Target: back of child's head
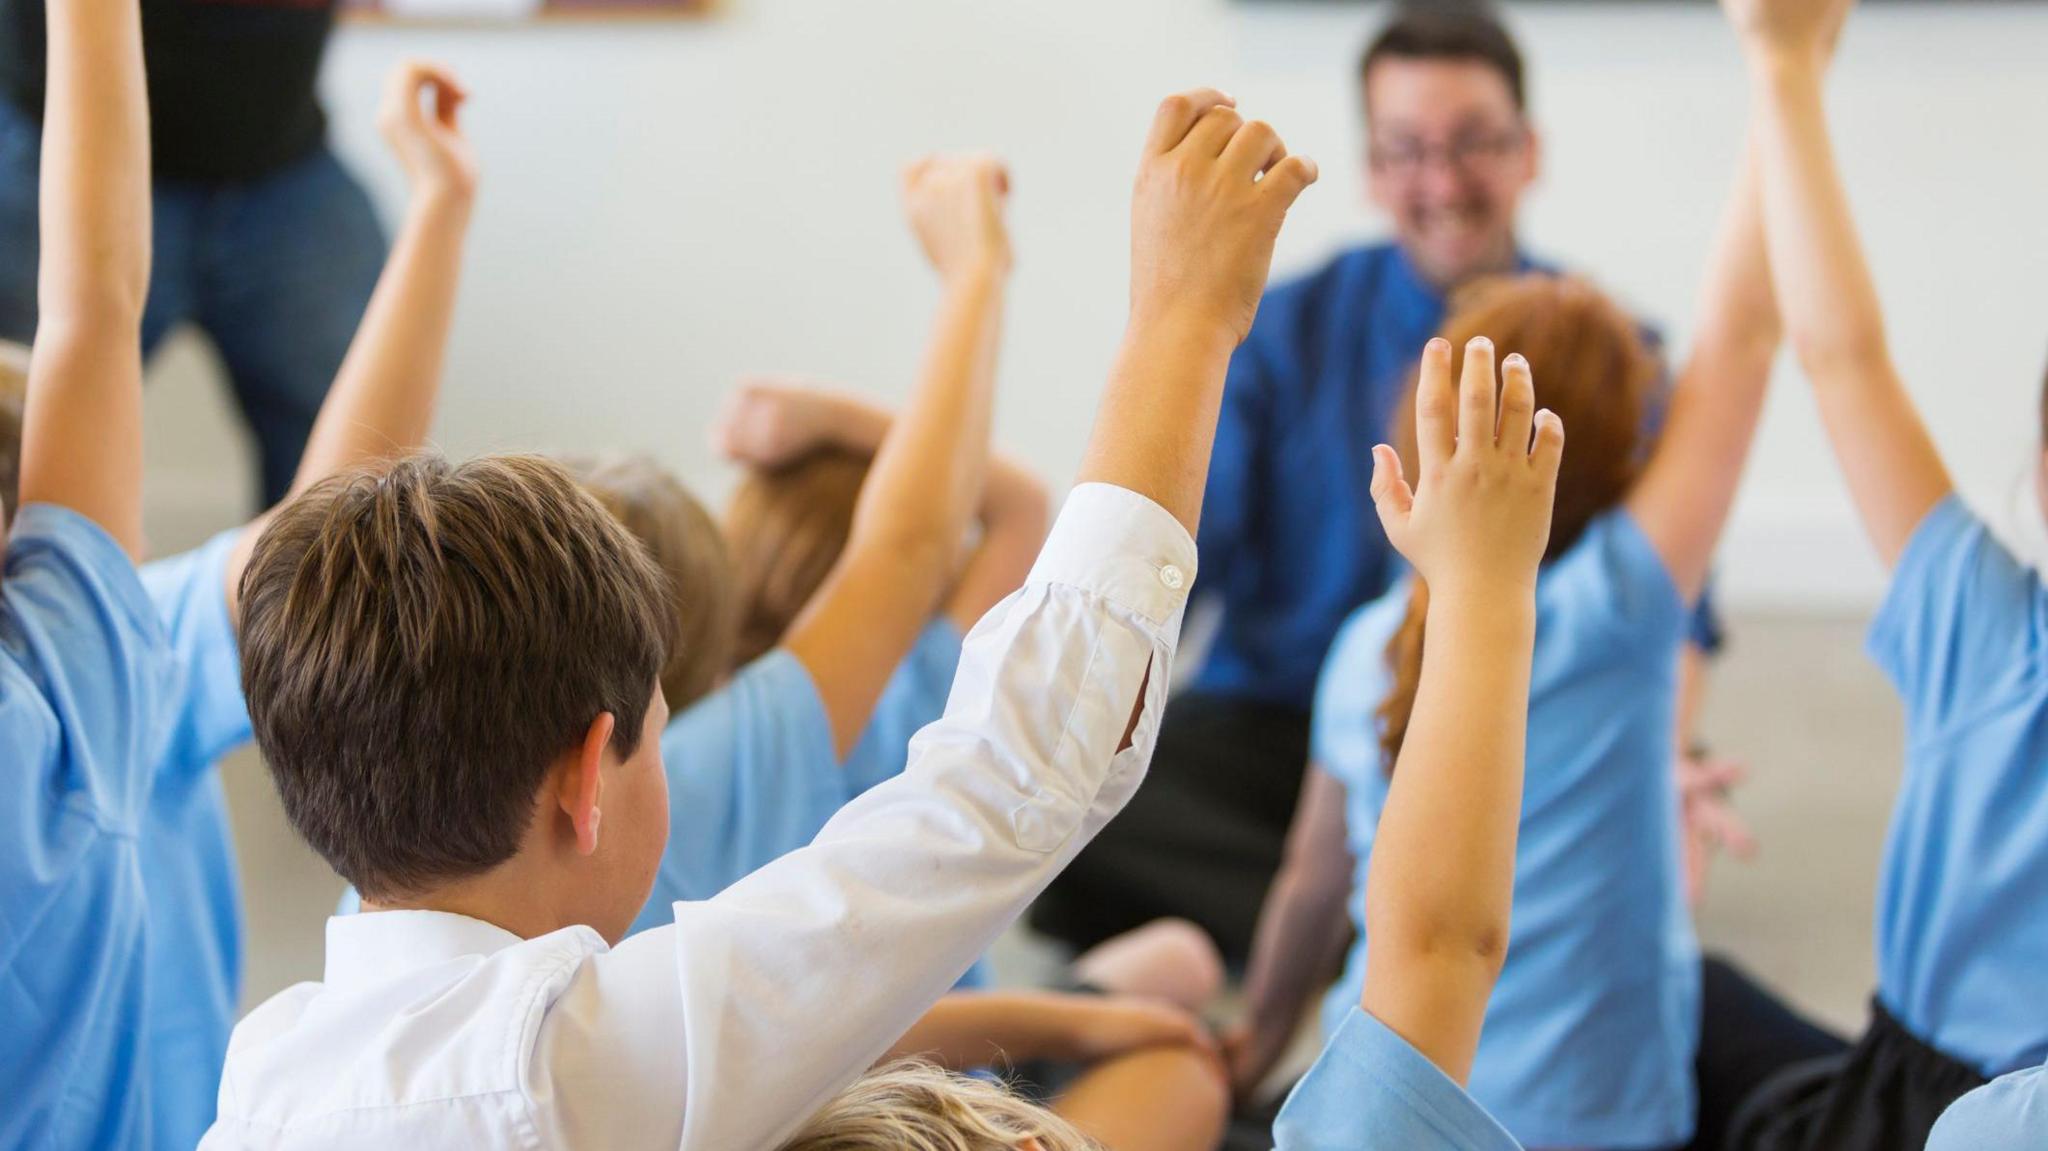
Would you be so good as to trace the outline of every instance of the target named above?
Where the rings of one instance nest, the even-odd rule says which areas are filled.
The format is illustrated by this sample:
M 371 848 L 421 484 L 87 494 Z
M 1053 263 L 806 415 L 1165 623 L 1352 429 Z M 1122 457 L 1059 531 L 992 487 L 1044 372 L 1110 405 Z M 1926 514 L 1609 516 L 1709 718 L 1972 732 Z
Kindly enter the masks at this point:
M 1596 518 L 1621 504 L 1641 470 L 1645 415 L 1662 370 L 1659 359 L 1627 312 L 1583 280 L 1539 275 L 1485 279 L 1457 292 L 1440 333 L 1454 348 L 1454 380 L 1462 373 L 1464 348 L 1473 337 L 1490 338 L 1501 357 L 1518 352 L 1529 362 L 1537 405 L 1558 414 L 1566 429 L 1567 445 L 1560 469 L 1546 562 L 1568 551 Z M 1420 677 L 1427 590 L 1418 580 L 1412 586 L 1406 618 L 1386 649 L 1394 684 L 1378 711 L 1384 767 L 1391 772 L 1406 731 Z M 1419 475 L 1414 438 L 1414 390 L 1411 385 L 1395 422 L 1395 444 L 1410 477 Z
M 661 680 L 664 696 L 671 711 L 680 711 L 709 692 L 731 666 L 738 622 L 737 591 L 726 541 L 717 521 L 670 471 L 645 456 L 571 458 L 563 461 L 575 478 L 643 544 L 667 579 L 675 628 Z
M 645 549 L 558 464 L 533 456 L 484 457 L 456 465 L 435 456 L 418 456 L 330 478 L 283 506 L 262 534 L 242 580 L 239 634 L 244 684 L 255 733 L 294 828 L 343 876 L 372 901 L 415 895 L 493 868 L 518 854 L 550 765 L 580 744 L 602 712 L 615 716 L 611 747 L 622 758 L 635 753 L 663 664 L 670 627 L 666 584 Z
M 28 348 L 0 339 L 0 532 L 4 532 L 19 502 L 19 469 L 26 395 Z
M 1028 1146 L 1043 1151 L 1100 1151 L 1099 1145 L 1050 1112 L 1008 1093 L 998 1085 L 950 1073 L 928 1064 L 908 1062 L 883 1067 L 858 1081 L 811 1119 L 802 1130 L 783 1145 L 780 1151 L 1017 1151 Z
M 774 647 L 829 575 L 845 548 L 869 462 L 866 457 L 832 448 L 812 452 L 778 469 L 752 471 L 738 487 L 724 522 L 736 580 L 740 624 L 734 664 L 746 664 Z

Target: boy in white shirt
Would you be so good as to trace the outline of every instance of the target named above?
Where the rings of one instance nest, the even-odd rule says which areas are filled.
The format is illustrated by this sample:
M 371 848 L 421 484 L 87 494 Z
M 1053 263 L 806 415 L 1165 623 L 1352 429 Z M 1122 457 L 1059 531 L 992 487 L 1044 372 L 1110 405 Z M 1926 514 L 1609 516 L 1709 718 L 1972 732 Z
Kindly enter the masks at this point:
M 244 678 L 255 728 L 293 824 L 363 895 L 366 914 L 329 921 L 326 981 L 291 988 L 250 1014 L 233 1038 L 210 1147 L 471 1146 L 738 1149 L 772 1146 L 884 1052 L 1128 798 L 1144 775 L 1194 565 L 1194 530 L 1228 357 L 1250 327 L 1284 213 L 1316 173 L 1265 125 L 1240 119 L 1220 92 L 1169 97 L 1156 116 L 1135 198 L 1131 319 L 1077 486 L 1026 586 L 987 615 L 968 638 L 946 717 L 916 737 L 907 771 L 851 803 L 815 841 L 705 902 L 677 904 L 674 924 L 619 942 L 647 894 L 669 821 L 659 744 L 664 597 L 658 574 L 623 529 L 555 465 L 535 458 L 417 459 L 324 483 L 282 510 L 257 547 L 242 588 Z M 969 243 L 994 221 L 995 188 L 950 219 L 940 243 Z

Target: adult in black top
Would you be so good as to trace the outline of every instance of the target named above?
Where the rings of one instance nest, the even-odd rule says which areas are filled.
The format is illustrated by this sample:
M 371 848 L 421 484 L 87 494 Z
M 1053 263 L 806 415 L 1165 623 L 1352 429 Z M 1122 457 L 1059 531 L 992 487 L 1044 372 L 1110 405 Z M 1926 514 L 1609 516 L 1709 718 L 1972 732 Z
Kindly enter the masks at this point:
M 364 308 L 384 258 L 385 239 L 365 192 L 325 147 L 325 119 L 315 92 L 322 55 L 335 18 L 334 0 L 140 0 L 150 101 L 155 187 L 155 262 L 144 331 L 146 350 L 187 320 L 205 330 L 223 359 L 244 418 L 259 441 L 264 503 L 283 495 L 317 411 Z M 0 0 L 0 337 L 27 343 L 34 333 L 37 244 L 37 186 L 45 65 L 44 0 Z

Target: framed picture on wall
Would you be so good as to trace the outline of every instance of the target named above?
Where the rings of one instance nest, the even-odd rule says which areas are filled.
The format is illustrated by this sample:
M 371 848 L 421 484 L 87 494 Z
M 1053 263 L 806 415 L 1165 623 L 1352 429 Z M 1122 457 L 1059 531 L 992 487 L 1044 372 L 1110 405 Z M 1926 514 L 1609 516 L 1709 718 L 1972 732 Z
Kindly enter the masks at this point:
M 720 0 L 343 0 L 344 9 L 352 18 L 375 21 L 450 23 L 512 23 L 533 20 L 688 17 L 701 16 L 713 10 Z

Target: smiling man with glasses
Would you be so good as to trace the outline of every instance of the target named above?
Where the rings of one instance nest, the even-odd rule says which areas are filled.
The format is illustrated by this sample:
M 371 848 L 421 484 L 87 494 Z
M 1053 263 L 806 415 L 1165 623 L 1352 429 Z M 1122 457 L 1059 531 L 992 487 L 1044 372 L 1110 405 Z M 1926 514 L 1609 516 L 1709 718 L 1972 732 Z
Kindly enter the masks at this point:
M 1034 911 L 1034 925 L 1081 948 L 1160 915 L 1182 916 L 1204 926 L 1235 963 L 1246 957 L 1261 903 L 1279 863 L 1307 757 L 1310 702 L 1322 659 L 1347 613 L 1386 591 L 1399 563 L 1376 521 L 1369 490 L 1371 445 L 1384 440 L 1420 349 L 1442 324 L 1448 296 L 1465 283 L 1494 274 L 1552 270 L 1519 249 L 1516 213 L 1540 171 L 1540 137 L 1529 121 L 1522 53 L 1486 4 L 1433 0 L 1400 6 L 1363 52 L 1359 69 L 1370 199 L 1392 222 L 1393 240 L 1343 252 L 1311 275 L 1268 291 L 1249 338 L 1233 359 L 1199 536 L 1202 596 L 1221 606 L 1220 626 L 1204 667 L 1166 713 L 1150 779 L 1129 807 L 1057 882 Z M 1711 618 L 1703 612 L 1699 639 L 1712 647 Z

